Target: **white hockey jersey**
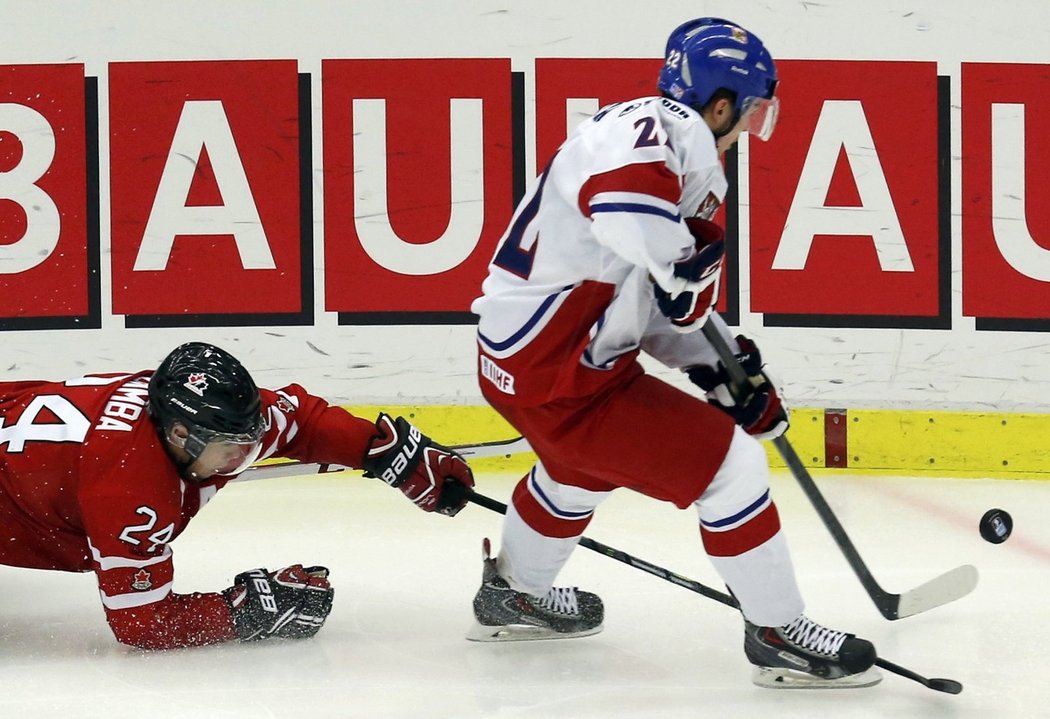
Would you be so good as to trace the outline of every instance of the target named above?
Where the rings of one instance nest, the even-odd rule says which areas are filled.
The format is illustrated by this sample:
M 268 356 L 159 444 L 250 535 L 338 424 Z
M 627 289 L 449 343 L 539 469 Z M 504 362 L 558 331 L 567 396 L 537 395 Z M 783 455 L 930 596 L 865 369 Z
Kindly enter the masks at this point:
M 682 218 L 713 215 L 725 197 L 727 184 L 712 133 L 698 112 L 663 97 L 647 97 L 606 106 L 571 133 L 521 202 L 493 257 L 482 291 L 470 309 L 480 317 L 478 331 L 482 387 L 505 394 L 504 401 L 532 404 L 594 392 L 632 365 L 641 349 L 673 368 L 714 362 L 714 353 L 699 332 L 681 335 L 657 309 L 652 282 L 674 292 L 673 264 L 694 254 L 694 240 Z

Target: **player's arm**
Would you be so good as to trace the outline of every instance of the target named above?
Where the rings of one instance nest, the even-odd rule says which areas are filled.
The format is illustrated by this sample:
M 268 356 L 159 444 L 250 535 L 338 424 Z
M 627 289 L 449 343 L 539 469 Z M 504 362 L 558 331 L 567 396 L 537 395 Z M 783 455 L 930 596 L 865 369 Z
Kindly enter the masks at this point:
M 263 389 L 264 410 L 268 415 L 270 427 L 264 439 L 263 459 L 270 456 L 286 456 L 309 462 L 333 463 L 364 469 L 367 476 L 379 478 L 398 489 L 420 508 L 453 516 L 466 504 L 464 489 L 473 487 L 474 481 L 468 465 L 458 454 L 428 437 L 403 417 L 394 418 L 382 412 L 374 422 L 366 421 L 307 392 L 296 384 L 275 392 Z
M 630 154 L 625 164 L 598 171 L 584 181 L 578 194 L 578 208 L 591 222 L 592 231 L 600 243 L 632 264 L 645 268 L 655 281 L 670 288 L 674 283 L 674 263 L 684 260 L 692 255 L 693 241 L 682 220 L 680 209 L 682 186 L 666 147 Z
M 683 170 L 655 117 L 643 115 L 635 122 L 631 133 L 624 137 L 614 131 L 609 137 L 610 155 L 617 156 L 620 144 L 635 143 L 622 164 L 592 175 L 582 184 L 578 199 L 581 212 L 592 220 L 592 231 L 600 242 L 628 261 L 646 270 L 654 284 L 654 293 L 660 309 L 680 331 L 692 331 L 702 326 L 716 298 L 724 254 L 724 239 L 721 227 L 703 218 L 683 217 L 682 212 L 694 213 L 699 205 L 695 197 L 696 190 L 689 189 L 689 198 L 683 198 Z M 703 173 L 691 172 L 693 184 L 702 185 L 702 191 L 714 198 L 711 210 L 717 207 L 724 192 L 724 178 L 717 172 L 707 174 L 704 182 L 697 179 Z M 644 133 L 634 137 L 639 126 Z M 653 133 L 648 142 L 644 132 Z
M 172 562 L 170 548 L 166 547 L 156 558 L 98 557 L 96 569 L 108 623 L 119 642 L 142 649 L 161 650 L 212 644 L 236 640 L 251 641 L 275 638 L 307 638 L 319 631 L 331 609 L 334 593 L 327 579 L 328 572 L 326 568 L 296 565 L 272 572 L 262 568 L 238 574 L 232 586 L 222 592 L 178 594 L 171 591 Z
M 79 503 L 93 569 L 97 575 L 100 596 L 110 628 L 119 642 L 144 649 L 168 649 L 218 643 L 232 640 L 305 635 L 300 630 L 305 621 L 312 634 L 319 629 L 331 605 L 331 589 L 324 572 L 307 580 L 286 571 L 264 572 L 269 587 L 242 572 L 225 591 L 175 594 L 173 554 L 169 543 L 184 527 L 181 494 L 176 486 L 170 488 L 162 482 L 152 483 L 141 479 L 149 467 L 134 464 L 130 467 L 111 468 L 101 475 L 90 474 L 81 487 Z M 284 619 L 285 624 L 274 625 L 273 614 Z

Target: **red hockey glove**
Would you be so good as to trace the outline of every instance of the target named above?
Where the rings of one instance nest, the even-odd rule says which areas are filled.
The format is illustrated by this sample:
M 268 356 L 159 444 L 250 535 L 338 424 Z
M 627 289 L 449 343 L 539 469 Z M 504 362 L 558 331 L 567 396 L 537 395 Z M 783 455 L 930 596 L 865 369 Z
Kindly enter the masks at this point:
M 682 332 L 691 332 L 703 326 L 718 299 L 720 275 L 724 259 L 724 230 L 715 223 L 698 218 L 690 218 L 685 221 L 695 240 L 695 254 L 688 259 L 675 263 L 673 270 L 675 281 L 678 287 L 675 292 L 667 292 L 658 284 L 653 284 L 658 307 L 663 314 L 669 318 L 675 329 Z
M 748 375 L 749 383 L 743 388 L 745 396 L 734 398 L 729 389 L 730 380 L 723 364 L 719 362 L 717 368 L 698 366 L 685 369 L 690 380 L 705 391 L 710 403 L 733 417 L 734 421 L 749 433 L 762 440 L 775 438 L 783 434 L 789 427 L 789 414 L 782 402 L 776 384 L 766 372 L 758 349 L 754 342 L 740 334 L 736 339 L 741 351 L 735 356 Z
M 334 589 L 329 585 L 327 568 L 316 566 L 304 568 L 300 563 L 272 572 L 260 568 L 237 574 L 233 586 L 223 592 L 223 596 L 229 606 L 237 634 L 241 641 L 255 641 L 273 638 L 298 639 L 311 637 L 319 631 L 331 610 L 334 597 Z
M 423 510 L 453 516 L 466 505 L 466 490 L 474 486 L 474 480 L 469 466 L 458 454 L 433 441 L 402 417 L 395 419 L 382 412 L 376 422 L 376 433 L 371 440 L 363 462 L 365 476 L 378 478 L 398 489 Z

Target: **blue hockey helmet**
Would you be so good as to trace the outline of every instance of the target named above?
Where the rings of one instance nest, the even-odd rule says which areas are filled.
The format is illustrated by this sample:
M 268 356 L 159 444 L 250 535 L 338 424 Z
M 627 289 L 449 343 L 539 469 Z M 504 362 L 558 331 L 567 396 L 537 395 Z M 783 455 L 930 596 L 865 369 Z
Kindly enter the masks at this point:
M 779 103 L 774 95 L 777 84 L 776 64 L 760 39 L 733 22 L 719 18 L 707 17 L 691 20 L 681 25 L 672 32 L 667 41 L 664 64 L 657 85 L 662 94 L 698 110 L 709 102 L 718 90 L 725 89 L 735 93 L 734 111 L 737 118 L 750 115 L 748 131 L 766 141 L 773 132 Z

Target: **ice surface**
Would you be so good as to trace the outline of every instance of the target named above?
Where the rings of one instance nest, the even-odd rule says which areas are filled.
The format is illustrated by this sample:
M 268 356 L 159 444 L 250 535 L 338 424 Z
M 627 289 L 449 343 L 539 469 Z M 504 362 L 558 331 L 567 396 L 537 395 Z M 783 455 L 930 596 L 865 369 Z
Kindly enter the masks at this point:
M 334 611 L 320 635 L 306 642 L 229 645 L 155 654 L 117 645 L 105 623 L 93 576 L 0 568 L 0 717 L 60 718 L 185 717 L 395 717 L 664 718 L 691 717 L 894 717 L 1050 717 L 1050 684 L 1045 678 L 1050 576 L 1049 483 L 1036 481 L 818 475 L 818 482 L 878 581 L 889 591 L 904 592 L 960 564 L 977 564 L 982 577 L 976 592 L 948 606 L 892 623 L 880 617 L 790 475 L 774 475 L 773 486 L 811 618 L 872 639 L 884 657 L 926 676 L 956 678 L 966 686 L 959 697 L 940 694 L 889 673 L 877 688 L 831 692 L 772 691 L 754 687 L 743 652 L 740 620 L 731 609 L 580 547 L 558 580 L 598 592 L 606 602 L 606 629 L 595 637 L 534 643 L 478 644 L 464 640 L 481 571 L 480 546 L 484 535 L 499 543 L 500 516 L 473 505 L 453 519 L 421 513 L 395 491 L 355 474 L 244 482 L 221 492 L 174 544 L 177 592 L 224 589 L 239 570 L 301 562 L 328 565 L 337 591 Z M 621 490 L 600 508 L 586 535 L 711 586 L 721 586 L 700 547 L 695 514 Z M 1014 535 L 1003 545 L 986 544 L 978 535 L 978 518 L 993 505 L 1007 509 L 1015 519 Z M 506 501 L 515 477 L 480 476 L 479 491 Z

